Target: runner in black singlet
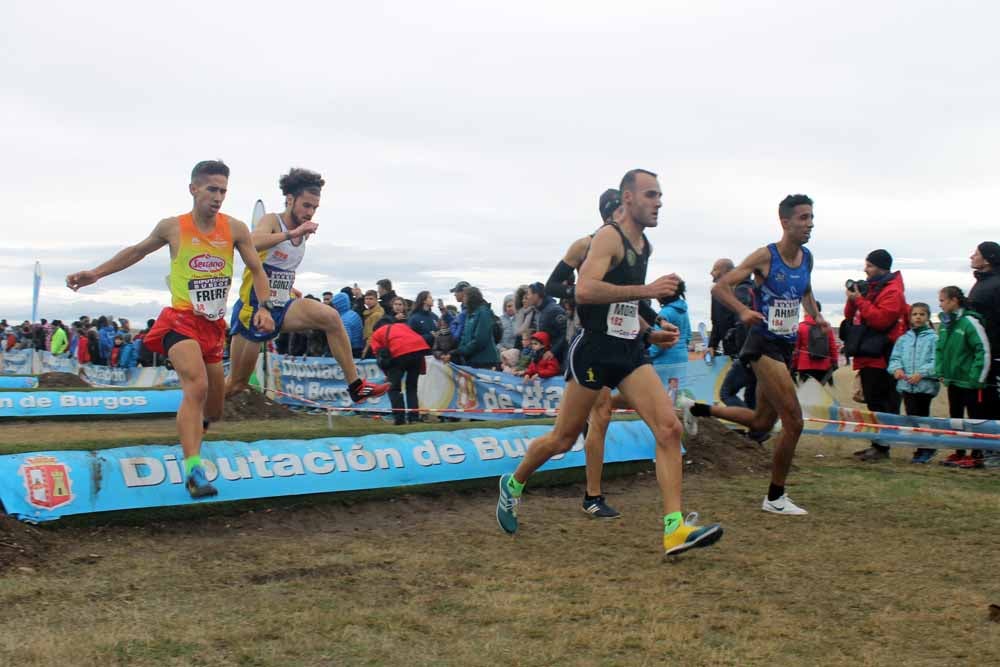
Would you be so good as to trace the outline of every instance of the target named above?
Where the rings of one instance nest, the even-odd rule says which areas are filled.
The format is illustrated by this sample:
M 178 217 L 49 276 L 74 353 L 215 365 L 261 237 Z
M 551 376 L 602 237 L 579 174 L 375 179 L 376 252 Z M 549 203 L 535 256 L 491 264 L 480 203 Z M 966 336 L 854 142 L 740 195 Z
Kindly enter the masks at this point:
M 623 211 L 620 224 L 607 224 L 596 233 L 580 272 L 580 281 L 575 291 L 583 332 L 574 339 L 567 357 L 567 383 L 554 430 L 534 441 L 515 472 L 500 477 L 500 494 L 495 518 L 503 530 L 513 535 L 518 527 L 517 508 L 524 486 L 531 474 L 553 456 L 568 451 L 582 431 L 588 416 L 603 387 L 618 389 L 652 431 L 656 441 L 656 470 L 664 507 L 664 555 L 671 555 L 715 543 L 723 533 L 720 525 L 696 526 L 697 514 L 692 514 L 685 521 L 681 513 L 681 426 L 665 388 L 650 364 L 646 349 L 650 343 L 665 344 L 674 337 L 668 332 L 650 330 L 647 322 L 655 321 L 655 313 L 645 300 L 674 294 L 680 278 L 672 274 L 644 284 L 650 248 L 643 230 L 657 225 L 662 195 L 655 173 L 633 169 L 623 177 L 621 189 Z

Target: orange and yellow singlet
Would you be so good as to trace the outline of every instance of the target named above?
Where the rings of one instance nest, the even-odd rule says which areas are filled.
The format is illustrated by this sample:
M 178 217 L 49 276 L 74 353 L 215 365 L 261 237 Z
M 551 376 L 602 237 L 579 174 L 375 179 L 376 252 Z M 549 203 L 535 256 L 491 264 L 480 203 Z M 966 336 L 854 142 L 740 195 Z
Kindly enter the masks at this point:
M 187 310 L 213 321 L 225 318 L 228 292 L 232 281 L 234 248 L 228 215 L 216 214 L 214 230 L 208 233 L 202 233 L 195 224 L 192 213 L 179 216 L 180 240 L 176 256 L 171 261 L 169 282 L 172 299 L 172 307 L 178 310 Z

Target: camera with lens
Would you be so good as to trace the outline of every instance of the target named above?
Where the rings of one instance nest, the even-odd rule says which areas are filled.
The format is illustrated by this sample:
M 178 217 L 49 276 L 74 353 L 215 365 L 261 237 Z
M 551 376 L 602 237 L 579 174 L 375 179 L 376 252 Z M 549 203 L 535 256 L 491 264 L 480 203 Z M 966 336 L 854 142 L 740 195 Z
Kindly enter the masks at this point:
M 868 292 L 869 286 L 867 280 L 856 280 L 848 279 L 845 283 L 846 290 L 855 290 L 864 297 Z

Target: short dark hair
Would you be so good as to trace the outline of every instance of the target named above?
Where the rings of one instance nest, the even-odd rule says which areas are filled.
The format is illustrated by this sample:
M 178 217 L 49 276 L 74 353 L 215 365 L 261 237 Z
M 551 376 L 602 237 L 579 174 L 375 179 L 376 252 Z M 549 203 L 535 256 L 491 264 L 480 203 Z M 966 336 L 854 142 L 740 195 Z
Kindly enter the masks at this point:
M 371 296 L 376 298 L 377 300 L 378 296 L 377 291 L 373 290 L 367 290 L 364 294 L 363 296 L 366 297 Z
M 197 163 L 193 168 L 191 174 L 191 183 L 205 176 L 220 175 L 228 178 L 230 174 L 230 168 L 221 160 L 206 160 Z
M 325 181 L 320 174 L 306 169 L 298 168 L 291 168 L 288 174 L 282 176 L 279 180 L 279 185 L 283 195 L 297 197 L 304 192 L 308 192 L 317 196 L 321 195 L 321 189 L 325 185 Z
M 645 174 L 654 178 L 658 178 L 657 174 L 648 170 L 638 168 L 627 171 L 621 180 L 619 190 L 622 194 L 626 190 L 633 191 L 634 193 L 636 179 L 639 174 Z
M 544 284 L 540 282 L 536 282 L 529 285 L 528 289 L 535 294 L 543 298 L 546 296 L 546 293 Z
M 967 299 L 962 289 L 953 285 L 951 286 L 947 286 L 941 289 L 941 293 L 948 299 L 957 299 L 960 307 L 964 308 L 967 304 Z
M 388 291 L 392 291 L 392 283 L 388 278 L 384 278 L 377 281 L 377 286 L 382 288 Z
M 814 202 L 811 198 L 803 194 L 787 195 L 779 205 L 779 218 L 784 219 L 790 218 L 794 211 L 795 207 L 802 205 L 808 205 L 812 206 Z
M 321 296 L 325 296 L 330 295 L 331 297 L 333 296 L 333 292 L 329 291 L 324 291 Z

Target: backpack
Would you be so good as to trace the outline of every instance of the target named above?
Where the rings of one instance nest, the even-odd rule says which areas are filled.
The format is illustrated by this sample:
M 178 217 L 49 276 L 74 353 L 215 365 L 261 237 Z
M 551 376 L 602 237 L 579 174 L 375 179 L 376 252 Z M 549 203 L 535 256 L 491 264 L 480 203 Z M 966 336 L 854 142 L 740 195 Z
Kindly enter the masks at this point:
M 810 359 L 817 360 L 830 358 L 830 352 L 829 338 L 826 332 L 819 326 L 814 324 L 809 328 L 807 340 L 807 349 Z
M 495 343 L 500 343 L 503 337 L 503 325 L 501 319 L 495 314 L 491 313 L 493 320 L 492 330 L 493 338 Z

